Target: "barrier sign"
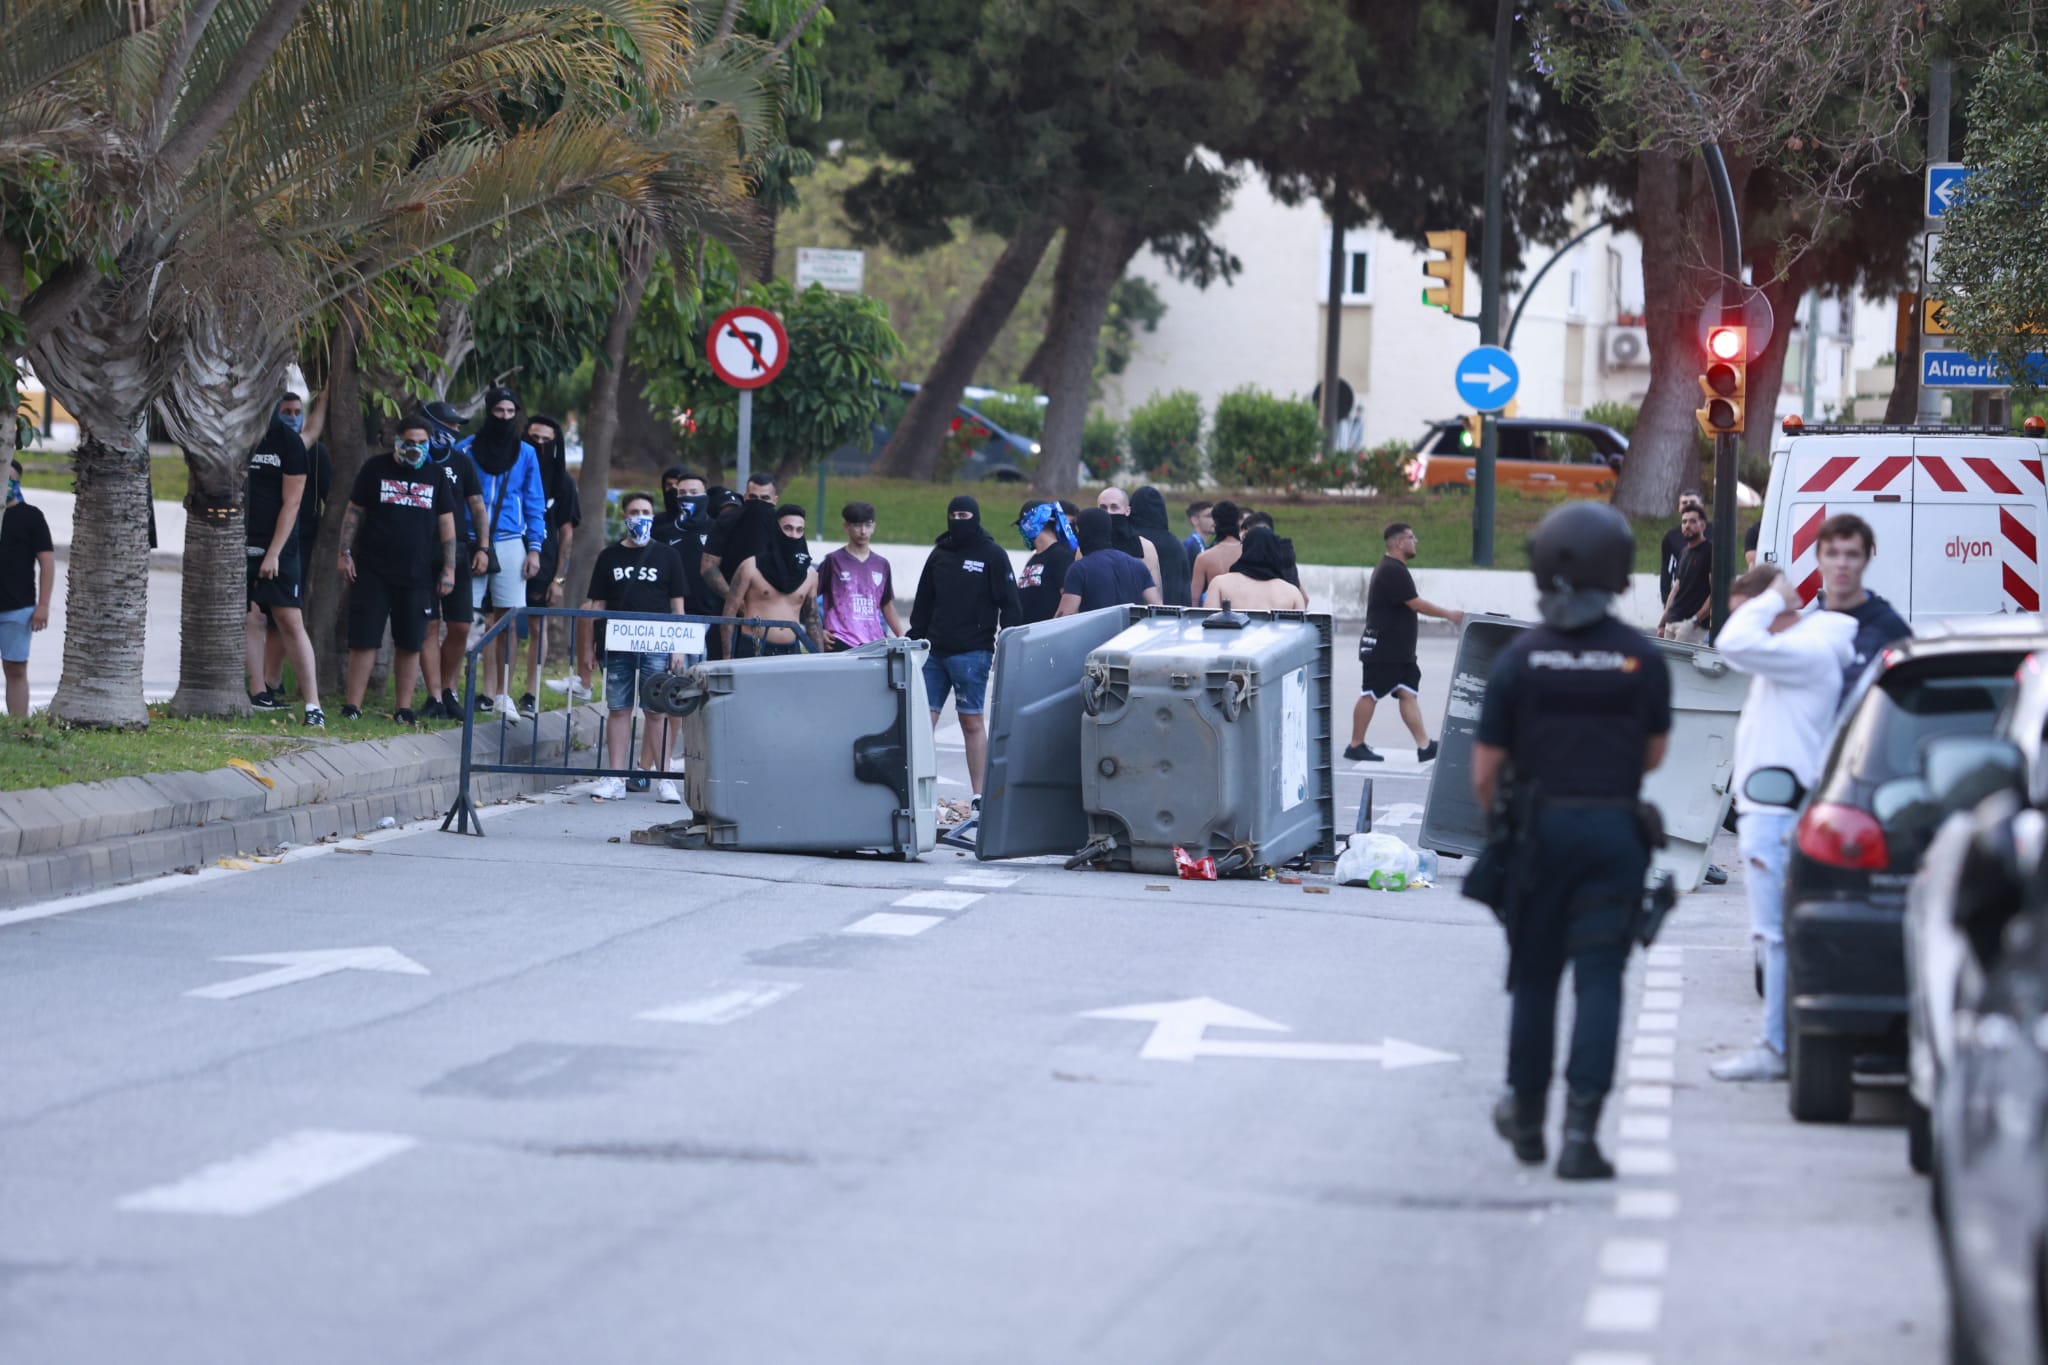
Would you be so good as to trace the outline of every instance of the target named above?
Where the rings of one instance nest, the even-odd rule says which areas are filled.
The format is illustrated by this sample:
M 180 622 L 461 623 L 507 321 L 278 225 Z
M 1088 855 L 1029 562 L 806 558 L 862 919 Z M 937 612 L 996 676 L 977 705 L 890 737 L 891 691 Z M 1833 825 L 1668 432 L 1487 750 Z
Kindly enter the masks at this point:
M 703 622 L 672 622 L 633 620 L 609 620 L 606 631 L 606 650 L 613 652 L 700 655 L 706 651 L 707 628 Z

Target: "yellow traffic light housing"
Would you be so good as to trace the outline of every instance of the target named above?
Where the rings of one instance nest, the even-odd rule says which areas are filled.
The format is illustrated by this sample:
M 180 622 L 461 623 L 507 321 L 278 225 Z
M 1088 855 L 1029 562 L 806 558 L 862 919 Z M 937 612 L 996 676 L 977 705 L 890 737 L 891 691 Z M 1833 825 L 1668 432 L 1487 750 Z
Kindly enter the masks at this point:
M 1481 443 L 1483 432 L 1483 417 L 1479 414 L 1468 414 L 1465 419 L 1466 428 L 1463 438 L 1464 447 L 1469 450 L 1477 450 Z
M 1425 236 L 1430 251 L 1444 253 L 1441 259 L 1429 259 L 1424 263 L 1427 276 L 1443 283 L 1425 288 L 1422 299 L 1426 305 L 1443 308 L 1454 316 L 1463 316 L 1466 275 L 1466 234 L 1463 230 L 1430 231 Z
M 1709 437 L 1742 434 L 1745 425 L 1746 369 L 1748 357 L 1747 328 L 1739 326 L 1715 326 L 1708 331 L 1705 373 L 1698 380 L 1703 402 L 1695 415 L 1701 431 Z

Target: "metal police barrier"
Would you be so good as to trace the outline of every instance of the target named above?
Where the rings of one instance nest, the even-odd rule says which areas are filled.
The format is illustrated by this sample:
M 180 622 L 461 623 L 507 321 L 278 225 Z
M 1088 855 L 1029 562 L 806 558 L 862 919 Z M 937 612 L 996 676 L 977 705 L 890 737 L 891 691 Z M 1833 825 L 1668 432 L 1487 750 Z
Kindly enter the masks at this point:
M 467 651 L 460 767 L 456 797 L 441 826 L 443 832 L 483 835 L 471 793 L 474 773 L 505 773 L 585 779 L 609 777 L 631 778 L 659 776 L 630 767 L 641 738 L 639 722 L 630 723 L 623 766 L 606 766 L 606 727 L 600 722 L 589 765 L 575 764 L 575 704 L 565 696 L 558 747 L 543 734 L 546 711 L 539 711 L 535 719 L 490 715 L 485 718 L 499 726 L 496 758 L 479 761 L 475 754 L 477 673 L 482 652 L 492 641 L 510 637 L 523 620 L 590 620 L 615 623 L 650 623 L 633 633 L 647 646 L 635 653 L 701 654 L 709 630 L 727 625 L 791 629 L 805 653 L 820 652 L 800 623 L 781 619 L 622 612 L 590 609 L 511 607 L 500 620 L 470 641 Z M 663 717 L 686 715 L 689 702 L 674 689 L 681 676 L 670 672 L 641 683 L 642 708 Z M 533 726 L 532 742 L 522 763 L 508 749 L 515 725 Z M 618 652 L 599 641 L 598 658 Z M 678 625 L 701 627 L 697 631 L 677 630 Z

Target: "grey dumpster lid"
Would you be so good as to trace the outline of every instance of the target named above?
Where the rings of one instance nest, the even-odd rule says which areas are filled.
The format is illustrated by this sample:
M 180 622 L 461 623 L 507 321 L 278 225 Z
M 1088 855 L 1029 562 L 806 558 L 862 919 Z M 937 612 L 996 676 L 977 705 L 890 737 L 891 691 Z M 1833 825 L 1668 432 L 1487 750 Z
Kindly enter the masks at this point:
M 976 850 L 982 860 L 1074 852 L 1090 841 L 1089 822 L 1082 805 L 1080 764 L 1081 684 L 1087 655 L 1127 628 L 1133 618 L 1129 608 L 1111 608 L 1009 629 L 1000 633 L 995 650 L 995 685 L 987 708 L 988 754 Z

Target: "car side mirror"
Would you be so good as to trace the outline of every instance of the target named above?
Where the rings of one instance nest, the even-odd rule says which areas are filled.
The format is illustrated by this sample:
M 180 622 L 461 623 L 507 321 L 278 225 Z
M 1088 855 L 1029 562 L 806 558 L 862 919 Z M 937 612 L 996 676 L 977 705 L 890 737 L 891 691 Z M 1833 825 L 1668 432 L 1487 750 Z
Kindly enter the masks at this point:
M 1747 799 L 1761 805 L 1794 808 L 1803 800 L 1806 790 L 1789 768 L 1771 767 L 1753 771 L 1744 784 L 1743 793 Z
M 1920 770 L 1933 800 L 1947 811 L 1971 809 L 1992 794 L 2009 793 L 2023 799 L 2026 792 L 2025 761 L 2017 746 L 2000 737 L 1977 735 L 1951 735 L 1934 739 L 1923 748 Z

